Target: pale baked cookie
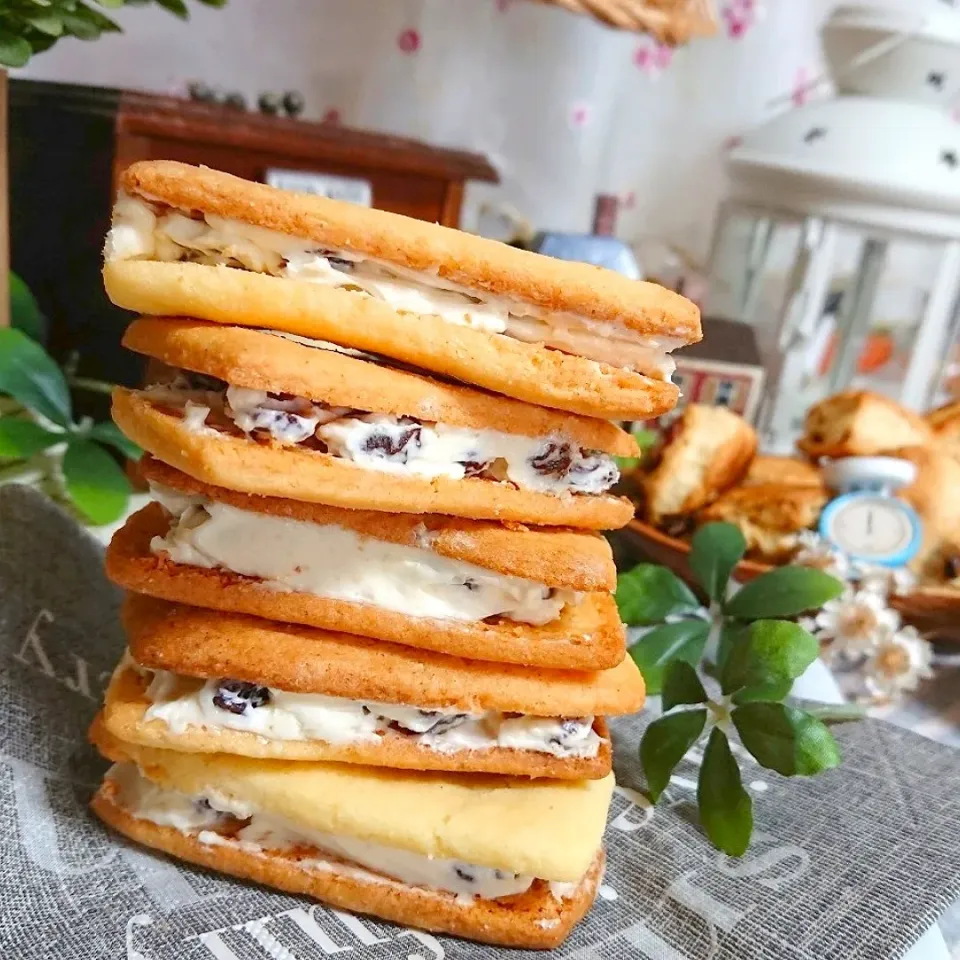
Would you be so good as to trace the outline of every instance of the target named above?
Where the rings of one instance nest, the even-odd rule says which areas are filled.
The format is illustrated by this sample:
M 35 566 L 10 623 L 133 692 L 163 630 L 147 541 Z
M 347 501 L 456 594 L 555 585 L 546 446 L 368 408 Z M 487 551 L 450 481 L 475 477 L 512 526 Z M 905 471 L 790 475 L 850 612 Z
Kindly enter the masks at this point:
M 256 331 L 186 320 L 139 319 L 127 331 L 123 344 L 170 366 L 163 382 L 141 391 L 117 390 L 113 412 L 120 427 L 146 449 L 199 479 L 245 491 L 353 507 L 406 512 L 435 511 L 460 516 L 601 528 L 619 528 L 633 516 L 629 501 L 606 493 L 619 479 L 615 457 L 635 454 L 635 439 L 614 424 L 552 411 L 384 366 L 374 361 Z
M 603 777 L 610 771 L 610 746 L 604 716 L 640 710 L 644 697 L 643 679 L 630 657 L 611 670 L 597 672 L 538 670 L 451 657 L 359 637 L 166 603 L 131 594 L 123 611 L 131 657 L 119 665 L 106 695 L 104 722 L 112 733 L 125 741 L 189 752 L 219 752 L 297 760 L 331 760 L 401 768 L 499 773 L 519 776 L 576 779 Z
M 517 947 L 545 948 L 557 945 L 592 903 L 604 864 L 600 844 L 613 787 L 613 777 L 592 781 L 518 781 L 505 778 L 387 772 L 345 764 L 291 763 L 216 755 L 202 757 L 140 747 L 115 739 L 96 721 L 90 735 L 100 752 L 115 762 L 92 803 L 94 811 L 109 824 L 133 839 L 185 860 L 292 892 L 310 895 L 331 905 L 426 929 Z
M 651 523 L 658 524 L 669 518 L 688 515 L 710 502 L 740 480 L 756 452 L 757 438 L 754 430 L 742 417 L 723 407 L 692 404 L 685 408 L 677 422 L 672 425 L 658 464 L 643 480 L 646 516 Z
M 933 431 L 924 419 L 885 396 L 867 391 L 847 391 L 827 398 L 809 409 L 805 421 L 803 435 L 797 444 L 798 448 L 812 458 L 827 457 L 835 458 L 884 454 L 899 447 L 928 445 L 932 440 Z
M 607 669 L 624 657 L 624 634 L 612 594 L 614 570 L 608 544 L 597 535 L 558 530 L 524 528 L 430 516 L 385 515 L 240 494 L 199 484 L 167 468 L 148 465 L 145 472 L 155 480 L 154 492 L 167 506 L 153 503 L 130 518 L 113 539 L 107 552 L 107 574 L 123 587 L 163 599 L 353 633 L 484 660 L 575 669 Z M 177 487 L 155 485 L 158 475 Z
M 111 299 L 119 305 L 146 314 L 191 316 L 223 323 L 272 328 L 374 352 L 530 402 L 600 418 L 640 420 L 657 416 L 673 408 L 679 391 L 668 381 L 674 367 L 668 351 L 701 338 L 699 312 L 690 301 L 655 284 L 638 282 L 590 265 L 557 260 L 439 226 L 380 211 L 284 192 L 213 171 L 168 161 L 146 161 L 132 165 L 121 177 L 121 190 L 105 252 L 104 280 Z
M 748 556 L 768 563 L 781 563 L 787 561 L 796 550 L 799 532 L 816 526 L 820 513 L 829 498 L 824 487 L 763 484 L 731 489 L 699 513 L 697 519 L 699 524 L 711 522 L 729 522 L 739 527 L 746 539 Z

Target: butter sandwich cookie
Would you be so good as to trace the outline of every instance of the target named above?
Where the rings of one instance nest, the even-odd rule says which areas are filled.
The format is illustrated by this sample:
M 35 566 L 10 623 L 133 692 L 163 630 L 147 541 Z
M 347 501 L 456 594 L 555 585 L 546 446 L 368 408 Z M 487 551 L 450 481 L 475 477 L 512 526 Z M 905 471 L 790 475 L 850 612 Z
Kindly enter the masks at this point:
M 252 756 L 362 763 L 380 766 L 579 779 L 605 776 L 610 770 L 610 745 L 604 715 L 631 713 L 643 706 L 644 686 L 639 670 L 628 657 L 611 670 L 596 672 L 538 670 L 462 659 L 357 637 L 165 603 L 132 594 L 123 610 L 131 658 L 120 664 L 107 692 L 104 718 L 109 731 L 126 741 L 190 752 L 224 752 Z
M 633 514 L 629 501 L 606 494 L 619 478 L 615 457 L 636 454 L 635 439 L 611 423 L 560 413 L 384 366 L 371 356 L 346 356 L 331 344 L 297 342 L 265 332 L 185 320 L 141 318 L 130 325 L 123 344 L 169 366 L 164 382 L 117 398 L 117 421 L 162 458 L 178 457 L 176 465 L 202 479 L 249 491 L 356 507 L 418 512 L 425 509 L 457 515 L 603 528 L 621 527 Z M 266 475 L 270 489 L 260 489 Z
M 516 945 L 549 946 L 589 908 L 602 866 L 601 840 L 613 790 L 613 776 L 591 781 L 528 781 L 489 776 L 413 773 L 349 765 L 261 760 L 219 754 L 202 756 L 141 747 L 112 738 L 98 719 L 91 730 L 91 740 L 114 764 L 93 801 L 94 812 L 128 835 L 180 857 L 297 892 L 310 893 L 325 902 L 430 929 Z M 478 922 L 451 926 L 470 913 Z
M 615 583 L 609 547 L 600 536 L 562 530 L 514 528 L 433 516 L 384 515 L 246 495 L 198 484 L 166 468 L 167 485 L 153 484 L 154 496 L 161 499 L 133 515 L 112 540 L 106 555 L 108 576 L 123 587 L 163 599 L 368 636 L 477 659 L 574 669 L 604 669 L 618 664 L 625 654 L 624 634 L 611 591 Z M 144 472 L 156 479 L 159 472 L 149 463 Z
M 655 284 L 635 281 L 591 265 L 557 260 L 398 215 L 280 191 L 221 173 L 167 161 L 134 163 L 124 174 L 105 253 L 104 277 L 109 296 L 119 305 L 146 314 L 192 316 L 219 322 L 273 328 L 375 352 L 530 402 L 602 418 L 646 419 L 672 409 L 679 391 L 668 379 L 674 367 L 668 351 L 701 338 L 698 310 L 690 301 Z

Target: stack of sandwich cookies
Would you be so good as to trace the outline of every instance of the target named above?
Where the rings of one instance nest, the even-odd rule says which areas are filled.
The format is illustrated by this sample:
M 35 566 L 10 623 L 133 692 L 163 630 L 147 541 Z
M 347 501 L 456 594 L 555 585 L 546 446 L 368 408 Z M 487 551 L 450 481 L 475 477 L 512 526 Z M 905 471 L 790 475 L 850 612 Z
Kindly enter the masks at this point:
M 321 199 L 289 195 L 214 172 L 158 161 L 127 170 L 106 249 L 105 283 L 114 301 L 146 314 L 128 328 L 124 344 L 153 360 L 154 383 L 114 395 L 114 418 L 147 453 L 140 467 L 155 501 L 129 519 L 107 550 L 107 573 L 130 592 L 122 614 L 129 642 L 90 737 L 114 765 L 93 803 L 100 817 L 129 837 L 185 860 L 399 922 L 504 945 L 547 949 L 560 943 L 593 902 L 602 869 L 601 840 L 613 784 L 608 718 L 642 707 L 643 679 L 628 657 L 613 595 L 616 574 L 609 546 L 597 531 L 622 527 L 632 516 L 631 504 L 610 492 L 619 477 L 615 457 L 635 455 L 635 441 L 609 419 L 656 417 L 676 401 L 667 350 L 700 337 L 696 308 L 674 294 L 583 265 L 564 264 L 427 224 Z

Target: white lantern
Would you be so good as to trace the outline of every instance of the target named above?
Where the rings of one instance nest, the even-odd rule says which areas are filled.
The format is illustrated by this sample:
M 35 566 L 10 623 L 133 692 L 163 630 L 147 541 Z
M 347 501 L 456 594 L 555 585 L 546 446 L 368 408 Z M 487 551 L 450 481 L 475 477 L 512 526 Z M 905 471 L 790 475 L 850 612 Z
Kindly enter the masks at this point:
M 960 289 L 960 126 L 945 109 L 960 93 L 960 11 L 940 0 L 891 1 L 837 7 L 821 34 L 838 95 L 794 108 L 746 135 L 728 156 L 732 193 L 721 206 L 711 254 L 711 293 L 706 312 L 754 323 L 769 379 L 758 423 L 768 449 L 788 449 L 799 431 L 806 408 L 824 396 L 853 385 L 879 390 L 918 410 L 937 402 L 957 338 Z

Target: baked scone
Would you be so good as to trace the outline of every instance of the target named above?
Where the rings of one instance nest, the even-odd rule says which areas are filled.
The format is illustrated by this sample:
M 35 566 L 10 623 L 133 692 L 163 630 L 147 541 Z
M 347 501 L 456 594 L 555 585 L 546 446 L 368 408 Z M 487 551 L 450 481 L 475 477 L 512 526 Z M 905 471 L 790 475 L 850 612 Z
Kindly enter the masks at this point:
M 821 488 L 825 484 L 819 466 L 806 460 L 794 457 L 766 455 L 758 455 L 753 460 L 738 486 L 745 487 L 773 484 L 789 486 Z
M 934 431 L 936 444 L 942 450 L 960 462 L 960 401 L 956 401 L 934 410 L 926 414 L 925 419 Z
M 960 462 L 936 447 L 910 447 L 890 452 L 890 455 L 910 461 L 918 467 L 918 474 L 914 483 L 898 492 L 898 496 L 913 506 L 923 522 L 923 540 L 920 550 L 909 566 L 924 579 L 942 581 L 944 558 L 951 553 L 960 536 Z
M 134 840 L 186 861 L 293 893 L 305 894 L 339 909 L 365 913 L 410 926 L 513 947 L 551 948 L 562 942 L 593 902 L 603 867 L 601 840 L 613 790 L 613 776 L 587 781 L 519 780 L 504 777 L 414 773 L 347 764 L 295 762 L 152 749 L 118 741 L 96 721 L 90 735 L 100 752 L 114 763 L 92 802 L 93 811 L 110 826 Z
M 866 391 L 847 391 L 827 398 L 809 409 L 806 416 L 803 435 L 797 443 L 798 448 L 812 458 L 827 457 L 834 458 L 879 455 L 901 447 L 926 445 L 932 441 L 932 428 L 923 418 L 883 395 Z
M 671 427 L 658 464 L 643 480 L 646 517 L 650 522 L 657 525 L 672 517 L 690 514 L 712 501 L 724 491 L 738 483 L 756 453 L 757 438 L 754 430 L 742 417 L 724 407 L 691 404 L 686 407 L 680 417 Z
M 392 213 L 279 190 L 205 168 L 160 160 L 136 162 L 120 176 L 120 192 L 105 250 L 104 280 L 109 297 L 121 307 L 156 316 L 187 316 L 235 325 L 265 327 L 369 351 L 535 404 L 606 419 L 640 420 L 656 417 L 674 408 L 679 392 L 669 379 L 674 366 L 668 351 L 701 339 L 699 312 L 692 302 L 656 284 L 636 281 L 592 265 L 563 261 Z
M 751 558 L 774 564 L 787 561 L 796 549 L 798 532 L 815 526 L 830 496 L 823 487 L 803 487 L 775 484 L 733 488 L 699 513 L 697 523 L 728 522 L 739 527 L 747 543 L 747 553 Z
M 635 438 L 611 423 L 558 412 L 386 366 L 382 359 L 313 341 L 244 328 L 191 320 L 140 318 L 127 329 L 123 345 L 167 365 L 165 381 L 140 391 L 117 389 L 112 413 L 120 428 L 144 449 L 200 480 L 247 492 L 349 507 L 407 513 L 434 512 L 476 518 L 605 529 L 621 527 L 634 516 L 630 501 L 607 493 L 619 476 L 614 456 L 633 456 L 637 450 Z
M 453 657 L 355 636 L 179 605 L 130 594 L 123 609 L 129 652 L 114 674 L 106 694 L 103 718 L 108 731 L 125 741 L 186 752 L 221 753 L 292 760 L 324 760 L 396 768 L 592 780 L 611 772 L 610 742 L 604 716 L 639 711 L 644 699 L 643 679 L 629 656 L 615 668 L 599 672 L 538 670 Z
M 386 514 L 243 494 L 199 482 L 156 460 L 147 460 L 141 468 L 156 501 L 132 516 L 113 538 L 106 555 L 107 575 L 124 588 L 167 600 L 357 634 L 475 659 L 572 669 L 598 670 L 614 666 L 625 656 L 624 633 L 613 596 L 617 576 L 609 544 L 598 534 L 551 528 L 530 528 L 432 515 Z

